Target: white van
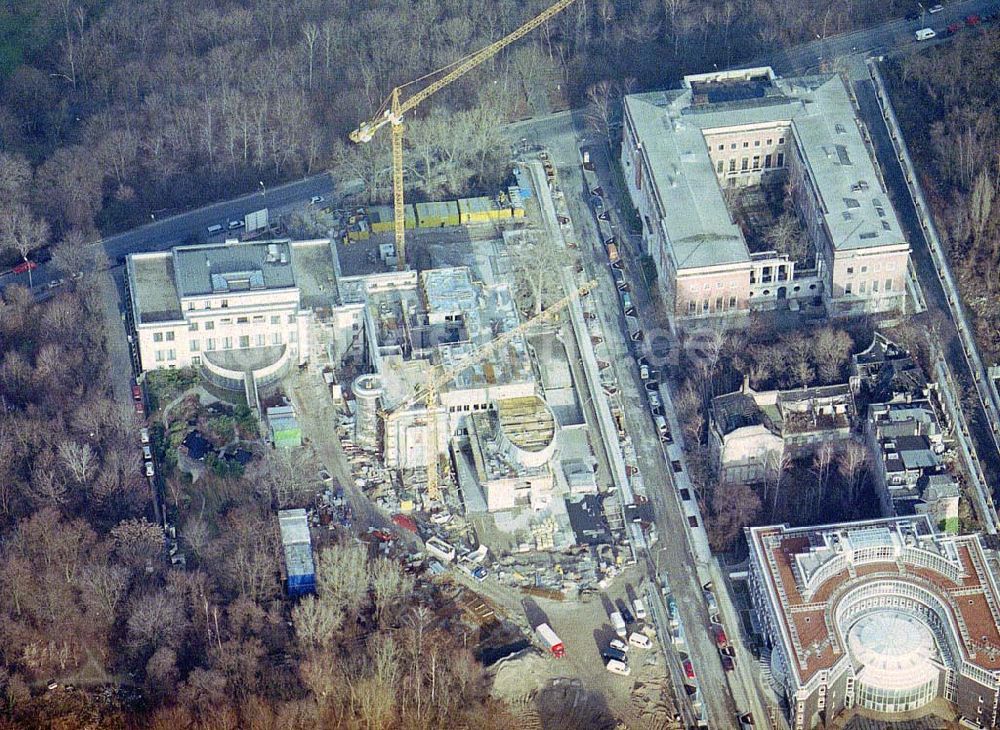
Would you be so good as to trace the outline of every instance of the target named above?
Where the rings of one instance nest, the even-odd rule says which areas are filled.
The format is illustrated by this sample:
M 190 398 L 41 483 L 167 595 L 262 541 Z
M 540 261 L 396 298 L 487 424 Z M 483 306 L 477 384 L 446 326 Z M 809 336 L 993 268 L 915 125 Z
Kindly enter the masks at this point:
M 224 227 L 220 224 L 216 224 L 208 227 L 207 231 L 209 235 L 214 235 L 222 232 Z
M 647 635 L 641 633 L 635 632 L 629 635 L 629 643 L 633 646 L 644 649 L 649 649 L 653 644 Z
M 633 604 L 634 614 L 637 621 L 641 621 L 647 618 L 647 612 L 645 608 L 644 604 L 642 600 L 638 598 L 633 600 Z
M 606 667 L 607 671 L 624 676 L 629 676 L 631 672 L 630 665 L 615 659 L 609 659 L 606 663 Z
M 928 27 L 917 30 L 915 33 L 916 40 L 919 41 L 927 40 L 936 37 L 936 32 L 931 28 Z
M 615 611 L 609 616 L 617 635 L 623 639 L 627 637 L 627 632 L 626 625 L 621 613 L 619 611 Z

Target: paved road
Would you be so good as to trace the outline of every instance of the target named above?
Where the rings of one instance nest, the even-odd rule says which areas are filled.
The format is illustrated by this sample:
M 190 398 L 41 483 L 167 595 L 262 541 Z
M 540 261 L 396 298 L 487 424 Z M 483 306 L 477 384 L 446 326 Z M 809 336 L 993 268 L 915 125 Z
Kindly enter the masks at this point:
M 970 388 L 974 381 L 943 290 L 934 265 L 900 166 L 886 128 L 870 77 L 865 73 L 864 78 L 857 79 L 853 86 L 862 117 L 869 130 L 892 202 L 912 248 L 912 257 L 928 309 L 927 314 L 919 315 L 917 321 L 936 315 L 936 320 L 942 323 L 938 344 L 942 349 L 959 385 Z M 968 403 L 964 406 L 970 429 L 970 433 L 981 460 L 988 484 L 1000 484 L 1000 458 L 980 401 L 969 399 L 975 405 L 970 409 Z
M 770 65 L 779 73 L 804 72 L 818 69 L 825 62 L 837 67 L 837 60 L 855 53 L 873 55 L 878 55 L 905 48 L 917 43 L 914 32 L 919 28 L 930 27 L 938 33 L 938 38 L 925 44 L 940 42 L 946 40 L 946 29 L 949 24 L 963 21 L 967 15 L 992 15 L 1000 11 L 1000 3 L 995 0 L 966 0 L 946 4 L 943 11 L 933 14 L 925 14 L 921 19 L 910 21 L 902 19 L 890 21 L 871 28 L 819 39 L 762 57 L 740 66 Z M 925 7 L 931 7 L 933 1 L 924 3 Z
M 261 189 L 253 193 L 235 199 L 217 203 L 151 223 L 124 233 L 108 237 L 100 241 L 113 265 L 122 257 L 129 253 L 165 250 L 181 243 L 191 236 L 207 236 L 207 227 L 216 224 L 227 225 L 229 221 L 242 219 L 246 214 L 267 207 L 272 220 L 282 213 L 304 205 L 314 196 L 331 197 L 335 190 L 330 174 L 325 173 L 271 188 Z M 37 288 L 60 276 L 46 263 L 32 273 L 32 283 Z M 16 283 L 28 285 L 28 276 L 8 274 L 0 277 L 0 287 Z M 224 232 L 208 240 L 222 240 L 227 236 Z

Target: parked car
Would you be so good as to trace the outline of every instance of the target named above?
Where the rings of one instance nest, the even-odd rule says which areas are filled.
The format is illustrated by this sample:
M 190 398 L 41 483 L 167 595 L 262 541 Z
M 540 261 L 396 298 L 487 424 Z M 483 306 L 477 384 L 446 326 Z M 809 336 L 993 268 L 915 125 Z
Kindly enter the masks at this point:
M 650 378 L 650 369 L 648 365 L 644 364 L 640 365 L 639 372 L 641 380 L 646 381 Z
M 973 14 L 965 17 L 965 24 L 969 27 L 974 27 L 978 25 L 982 22 L 982 18 L 977 14 Z
M 141 387 L 137 384 L 133 384 L 131 388 L 132 395 L 135 401 L 142 401 L 142 391 Z
M 622 652 L 627 652 L 628 648 L 628 644 L 620 639 L 616 638 L 609 641 L 609 646 L 612 648 Z
M 245 226 L 245 220 L 233 220 L 228 223 L 228 230 L 235 230 L 241 228 Z
M 731 672 L 735 670 L 735 659 L 727 654 L 720 654 L 720 658 L 723 669 L 727 672 Z
M 629 643 L 633 646 L 644 649 L 649 649 L 653 644 L 647 635 L 638 632 L 634 632 L 629 635 Z
M 627 606 L 622 603 L 620 612 L 624 621 L 625 621 L 626 625 L 631 624 L 635 622 L 635 618 Z
M 693 664 L 690 659 L 688 659 L 683 661 L 683 665 L 684 673 L 686 678 L 691 680 L 696 679 L 696 675 L 695 670 Z
M 935 14 L 941 12 L 944 8 L 942 4 L 935 4 L 928 9 L 929 14 Z
M 145 461 L 145 475 L 150 478 L 154 476 L 155 471 L 152 461 Z
M 145 418 L 145 410 L 142 401 L 138 401 L 134 403 L 135 413 L 141 418 Z
M 639 598 L 633 599 L 632 606 L 637 620 L 642 621 L 647 618 L 647 613 L 643 601 Z
M 152 461 L 152 456 L 151 447 L 148 445 L 143 445 L 142 448 L 143 456 L 146 461 Z
M 953 35 L 959 32 L 962 28 L 962 24 L 958 22 L 955 22 L 948 25 L 946 30 L 947 30 L 948 35 Z
M 27 261 L 23 261 L 12 268 L 12 273 L 17 274 L 23 274 L 28 272 L 28 271 L 37 269 L 38 264 L 31 260 Z
M 659 408 L 663 405 L 659 394 L 657 391 L 647 391 L 650 408 Z
M 616 660 L 627 664 L 628 662 L 627 652 L 609 647 L 602 653 L 602 657 L 606 660 Z
M 613 659 L 606 661 L 606 669 L 610 672 L 625 676 L 630 675 L 631 671 L 630 666 L 627 664 Z
M 140 440 L 142 444 L 146 444 L 150 443 L 150 433 L 148 428 L 144 427 L 140 429 Z
M 312 196 L 310 200 L 310 204 L 312 205 L 316 205 L 323 202 L 325 200 L 323 196 Z

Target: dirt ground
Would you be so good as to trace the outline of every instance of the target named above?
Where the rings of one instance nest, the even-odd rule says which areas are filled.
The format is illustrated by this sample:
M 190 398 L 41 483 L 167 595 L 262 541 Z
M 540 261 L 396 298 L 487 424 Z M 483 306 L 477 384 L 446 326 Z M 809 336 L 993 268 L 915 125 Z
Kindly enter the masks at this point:
M 608 616 L 617 602 L 628 600 L 630 586 L 633 597 L 637 588 L 636 572 L 633 568 L 620 576 L 606 593 L 588 596 L 580 600 L 555 601 L 526 596 L 519 591 L 495 584 L 476 586 L 502 609 L 510 612 L 509 619 L 524 621 L 526 627 L 547 621 L 566 646 L 566 655 L 559 660 L 545 653 L 529 651 L 501 662 L 495 666 L 494 694 L 508 701 L 522 717 L 525 726 L 558 730 L 583 727 L 592 728 L 668 728 L 676 709 L 667 677 L 663 651 L 656 641 L 651 649 L 630 648 L 629 656 L 632 673 L 626 677 L 610 673 L 605 669 L 601 654 L 615 634 Z

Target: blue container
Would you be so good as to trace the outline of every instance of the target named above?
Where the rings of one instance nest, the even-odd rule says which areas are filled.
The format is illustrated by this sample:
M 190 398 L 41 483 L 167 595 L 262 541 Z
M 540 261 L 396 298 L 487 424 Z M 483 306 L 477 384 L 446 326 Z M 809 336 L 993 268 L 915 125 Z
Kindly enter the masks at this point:
M 315 591 L 316 583 L 314 574 L 306 574 L 302 575 L 289 575 L 287 582 L 287 591 L 289 597 L 298 597 L 316 592 Z

